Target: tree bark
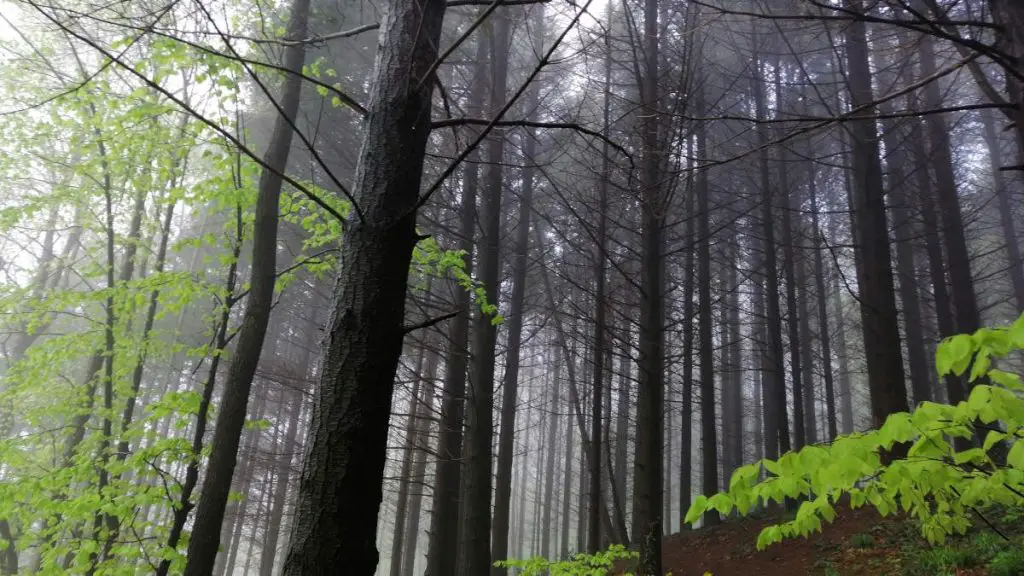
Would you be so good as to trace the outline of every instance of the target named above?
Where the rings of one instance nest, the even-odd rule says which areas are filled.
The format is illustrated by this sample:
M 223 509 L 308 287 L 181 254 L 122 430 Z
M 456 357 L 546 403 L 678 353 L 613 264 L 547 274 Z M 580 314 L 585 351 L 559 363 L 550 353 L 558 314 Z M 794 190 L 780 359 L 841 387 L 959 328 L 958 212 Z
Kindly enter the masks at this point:
M 296 513 L 283 573 L 287 576 L 307 576 L 344 566 L 347 574 L 371 576 L 379 562 L 375 541 L 394 379 L 404 334 L 404 307 L 411 254 L 418 240 L 415 228 L 423 164 L 429 135 L 435 61 L 446 4 L 443 0 L 395 0 L 383 18 L 362 147 L 352 190 L 360 217 L 346 226 L 341 254 L 341 269 L 334 291 L 334 306 L 326 327 L 322 368 L 296 506 Z

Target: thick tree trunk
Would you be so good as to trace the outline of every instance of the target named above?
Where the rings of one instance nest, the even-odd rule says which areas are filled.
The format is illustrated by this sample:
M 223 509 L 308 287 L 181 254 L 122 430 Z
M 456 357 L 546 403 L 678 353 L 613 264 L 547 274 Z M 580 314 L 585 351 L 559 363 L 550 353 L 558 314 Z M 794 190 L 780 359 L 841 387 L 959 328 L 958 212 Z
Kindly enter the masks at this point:
M 874 119 L 864 119 L 851 122 L 853 170 L 855 197 L 855 220 L 857 232 L 857 259 L 861 262 L 858 281 L 863 334 L 874 427 L 880 427 L 888 415 L 908 409 L 890 252 L 882 170 L 879 155 L 879 140 Z M 865 23 L 855 19 L 845 30 L 847 66 L 851 104 L 860 116 L 873 114 L 871 104 L 874 100 Z M 845 0 L 845 7 L 857 13 L 864 13 L 863 0 Z
M 285 50 L 283 67 L 293 72 L 285 77 L 278 112 L 264 161 L 268 168 L 261 173 L 256 209 L 252 246 L 250 288 L 245 310 L 237 336 L 237 343 L 232 357 L 211 443 L 211 451 L 189 542 L 185 576 L 210 576 L 220 543 L 220 532 L 228 499 L 253 379 L 260 356 L 270 316 L 275 285 L 279 203 L 283 172 L 287 164 L 302 87 L 300 72 L 305 58 L 305 44 L 296 43 Z M 306 38 L 310 0 L 293 0 L 287 36 L 293 39 Z
M 379 562 L 375 539 L 380 502 L 394 378 L 402 346 L 404 313 L 409 265 L 418 238 L 415 227 L 423 164 L 430 127 L 434 67 L 446 5 L 443 0 L 394 0 L 382 21 L 363 144 L 352 190 L 360 216 L 345 227 L 340 271 L 334 292 L 334 306 L 326 327 L 322 369 L 296 505 L 296 513 L 283 573 L 287 576 L 307 576 L 340 566 L 353 576 L 371 576 Z

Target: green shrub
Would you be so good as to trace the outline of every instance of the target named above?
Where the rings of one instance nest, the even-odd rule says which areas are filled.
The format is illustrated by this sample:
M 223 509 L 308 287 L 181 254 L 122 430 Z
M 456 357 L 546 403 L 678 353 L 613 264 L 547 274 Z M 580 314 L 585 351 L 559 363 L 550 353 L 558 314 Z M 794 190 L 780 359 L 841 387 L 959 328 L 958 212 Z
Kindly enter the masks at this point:
M 1018 576 L 1024 573 L 1024 550 L 1016 549 L 1009 549 L 998 553 L 989 564 L 988 568 L 989 572 L 989 576 Z
M 879 430 L 837 437 L 830 446 L 810 445 L 772 461 L 767 459 L 735 470 L 726 493 L 697 497 L 684 519 L 691 524 L 712 508 L 722 514 L 747 514 L 756 504 L 798 499 L 803 500 L 794 519 L 763 528 L 756 543 L 760 550 L 785 538 L 821 531 L 822 521 L 831 522 L 835 517 L 834 505 L 845 495 L 854 508 L 870 503 L 884 516 L 901 511 L 918 520 L 922 534 L 931 543 L 940 544 L 953 534 L 964 534 L 972 524 L 972 511 L 996 505 L 1024 506 L 1024 442 L 1018 442 L 1024 434 L 1024 383 L 1019 375 L 992 368 L 992 361 L 1024 348 L 1024 314 L 1010 326 L 951 337 L 942 342 L 935 355 L 939 375 L 967 376 L 973 387 L 966 401 L 953 405 L 922 402 L 913 413 L 892 413 Z M 985 438 L 981 445 L 958 451 L 952 439 L 968 439 Z M 887 461 L 898 444 L 904 457 Z
M 608 550 L 591 555 L 580 553 L 565 561 L 551 561 L 542 557 L 535 557 L 523 560 L 512 559 L 495 562 L 495 566 L 505 568 L 517 568 L 519 576 L 605 576 L 616 562 L 635 559 L 639 557 L 639 553 L 628 551 L 623 545 L 611 545 Z M 631 576 L 628 572 L 622 576 Z

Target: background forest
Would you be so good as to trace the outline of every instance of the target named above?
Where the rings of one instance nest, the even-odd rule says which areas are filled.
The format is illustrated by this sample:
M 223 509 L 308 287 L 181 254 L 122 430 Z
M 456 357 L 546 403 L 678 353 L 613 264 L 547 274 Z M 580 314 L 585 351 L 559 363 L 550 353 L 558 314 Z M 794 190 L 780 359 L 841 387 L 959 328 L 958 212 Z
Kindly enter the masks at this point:
M 924 402 L 963 402 L 973 383 L 934 370 L 935 347 L 946 337 L 1013 322 L 1024 308 L 1024 261 L 1019 230 L 1024 212 L 1024 4 L 1012 0 L 361 0 L 0 0 L 0 574 L 505 575 L 493 561 L 538 556 L 554 559 L 625 543 L 640 552 L 639 572 L 662 575 L 661 536 L 681 531 L 693 498 L 728 489 L 731 472 L 746 464 L 871 428 Z M 722 520 L 712 509 L 697 524 Z

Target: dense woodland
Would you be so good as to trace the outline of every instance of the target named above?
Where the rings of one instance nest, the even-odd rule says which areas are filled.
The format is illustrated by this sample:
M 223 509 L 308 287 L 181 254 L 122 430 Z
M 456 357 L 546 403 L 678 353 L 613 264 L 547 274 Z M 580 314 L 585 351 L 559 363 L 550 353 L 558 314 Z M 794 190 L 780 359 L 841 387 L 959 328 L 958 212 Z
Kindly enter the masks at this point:
M 1024 306 L 1024 3 L 1014 0 L 186 0 L 0 0 L 0 574 L 504 575 L 493 561 L 534 556 L 557 559 L 622 543 L 639 552 L 638 574 L 661 575 L 661 535 L 691 529 L 682 521 L 695 497 L 724 490 L 737 467 L 873 427 L 926 401 L 960 403 L 974 385 L 965 378 L 937 375 L 933 359 L 942 338 L 1014 321 Z M 710 510 L 695 525 L 721 522 Z

